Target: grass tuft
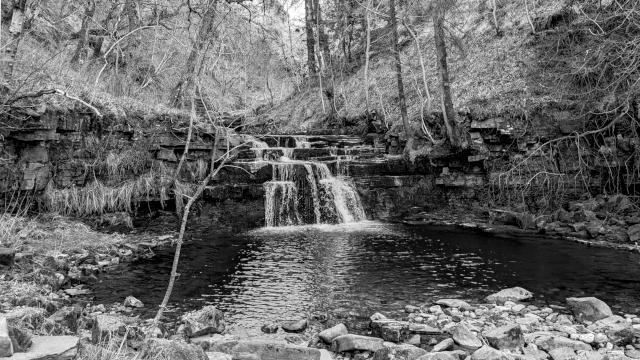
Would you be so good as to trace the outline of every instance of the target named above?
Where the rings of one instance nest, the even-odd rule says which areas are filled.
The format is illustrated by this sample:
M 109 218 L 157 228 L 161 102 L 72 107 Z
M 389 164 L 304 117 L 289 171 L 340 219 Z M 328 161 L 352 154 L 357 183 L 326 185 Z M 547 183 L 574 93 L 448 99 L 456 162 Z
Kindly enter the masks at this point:
M 64 215 L 82 216 L 91 215 L 98 215 L 115 212 L 132 212 L 135 202 L 157 200 L 163 203 L 169 199 L 169 193 L 172 182 L 171 174 L 165 168 L 161 166 L 146 173 L 133 180 L 126 181 L 119 186 L 109 186 L 98 180 L 83 187 L 73 186 L 62 190 L 49 185 L 44 195 L 46 209 Z

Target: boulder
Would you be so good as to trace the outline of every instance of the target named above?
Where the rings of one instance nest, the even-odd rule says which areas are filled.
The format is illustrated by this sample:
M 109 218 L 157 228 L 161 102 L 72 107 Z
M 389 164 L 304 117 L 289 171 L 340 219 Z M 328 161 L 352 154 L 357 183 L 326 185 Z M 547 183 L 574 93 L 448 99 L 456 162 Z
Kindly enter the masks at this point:
M 417 360 L 459 360 L 460 358 L 455 353 L 448 351 L 444 352 L 436 352 L 428 353 L 419 357 Z
M 287 332 L 293 332 L 295 333 L 304 331 L 307 327 L 308 323 L 307 319 L 303 319 L 299 320 L 287 322 L 281 325 L 282 329 Z
M 550 332 L 541 331 L 523 335 L 526 343 L 533 343 L 539 348 L 548 352 L 556 348 L 567 347 L 577 351 L 582 350 L 588 351 L 592 350 L 591 346 L 583 342 L 556 335 Z
M 378 321 L 372 321 L 371 323 L 372 335 L 375 337 L 379 337 L 386 341 L 395 342 L 399 342 L 403 340 L 408 332 L 408 328 L 409 324 L 405 322 L 393 320 L 380 320 Z
M 539 349 L 538 348 L 535 344 L 528 344 L 528 345 L 522 348 L 522 350 L 524 354 L 527 359 L 542 360 L 546 360 L 549 358 L 549 354 Z
M 127 296 L 124 301 L 124 306 L 129 307 L 136 308 L 140 308 L 144 307 L 144 306 L 143 302 L 132 296 Z
M 633 359 L 640 359 L 640 350 L 636 349 L 626 349 L 625 351 L 625 355 L 630 358 Z
M 483 334 L 491 346 L 492 346 L 498 349 L 516 349 L 524 345 L 524 340 L 522 330 L 520 326 L 516 324 L 508 324 L 488 331 Z
M 628 235 L 631 242 L 634 243 L 640 242 L 640 224 L 636 224 L 631 226 L 630 226 L 627 231 L 627 235 Z
M 9 330 L 6 318 L 2 316 L 0 319 L 0 358 L 5 357 L 9 357 L 13 355 L 14 351 L 12 340 L 9 334 Z
M 203 349 L 199 346 L 183 342 L 164 339 L 154 339 L 156 338 L 147 340 L 145 343 L 141 353 L 141 360 L 169 359 L 174 360 L 209 360 Z
M 466 326 L 462 324 L 458 324 L 453 327 L 450 331 L 453 339 L 459 346 L 468 350 L 474 350 L 479 349 L 483 345 L 481 340 L 469 330 Z
M 525 289 L 520 287 L 514 287 L 512 288 L 504 289 L 496 293 L 490 295 L 486 297 L 486 300 L 491 303 L 495 303 L 502 304 L 507 301 L 522 301 L 530 299 L 534 296 L 532 293 Z
M 379 338 L 358 335 L 348 334 L 339 336 L 333 339 L 331 349 L 334 352 L 341 352 L 358 350 L 363 351 L 369 351 L 374 352 L 383 348 L 383 340 Z
M 30 335 L 16 327 L 9 327 L 9 336 L 11 340 L 13 348 L 14 353 L 22 352 L 26 352 L 31 347 L 33 343 Z
M 579 359 L 582 360 L 601 360 L 605 359 L 604 354 L 597 351 L 591 350 L 593 351 L 587 351 L 581 350 L 576 352 Z
M 620 345 L 625 345 L 630 343 L 634 340 L 635 334 L 632 325 L 619 315 L 614 315 L 597 321 L 588 328 L 599 333 L 604 333 L 613 344 Z
M 473 353 L 470 358 L 472 360 L 511 360 L 511 358 L 506 354 L 500 351 L 489 346 L 485 345 L 480 348 Z
M 340 324 L 334 326 L 330 328 L 324 330 L 319 333 L 319 338 L 326 343 L 330 344 L 333 340 L 335 338 L 339 336 L 348 334 L 348 330 L 344 324 L 340 323 Z
M 269 360 L 273 359 L 284 360 L 296 360 L 300 359 L 319 360 L 326 360 L 328 355 L 327 352 L 319 349 L 285 343 L 286 342 L 267 340 L 222 340 L 209 343 L 208 351 L 229 354 L 234 359 L 238 359 L 247 354 L 252 354 L 254 359 L 261 360 Z
M 12 360 L 70 360 L 75 359 L 78 351 L 79 338 L 72 336 L 34 336 L 32 339 L 32 345 L 27 352 L 15 353 L 11 359 Z
M 633 207 L 633 204 L 627 196 L 620 194 L 615 194 L 617 195 L 612 195 L 607 198 L 603 205 L 603 210 L 616 213 L 626 212 L 625 211 Z
M 440 352 L 445 351 L 451 349 L 454 345 L 454 340 L 450 338 L 448 338 L 444 340 L 433 346 L 432 350 L 430 351 L 435 352 Z
M 415 346 L 407 344 L 400 345 L 382 348 L 374 353 L 373 360 L 415 360 L 421 356 L 427 353 L 425 350 Z
M 555 360 L 577 360 L 578 358 L 574 349 L 566 347 L 562 347 L 551 350 L 549 353 L 552 359 Z
M 411 334 L 430 335 L 438 335 L 442 333 L 440 329 L 427 325 L 428 324 L 409 323 L 407 327 L 407 331 Z
M 609 306 L 604 302 L 594 297 L 587 297 L 577 298 L 574 297 L 566 299 L 567 303 L 571 309 L 575 317 L 580 321 L 595 321 L 606 318 L 613 315 L 613 314 Z
M 67 306 L 58 310 L 48 318 L 48 322 L 55 324 L 59 324 L 70 329 L 74 334 L 78 329 L 80 316 L 82 312 L 81 308 L 74 306 Z
M 219 352 L 206 352 L 206 354 L 209 360 L 233 360 L 233 356 L 232 355 Z
M 225 329 L 226 326 L 223 313 L 213 306 L 209 305 L 202 308 L 202 309 L 190 312 L 182 316 L 181 319 L 185 326 L 185 334 L 189 337 L 196 337 L 208 334 L 222 333 Z
M 436 302 L 437 305 L 439 305 L 452 308 L 458 308 L 464 311 L 472 310 L 473 308 L 471 305 L 466 302 L 462 300 L 454 299 L 441 299 Z
M 380 313 L 374 313 L 370 318 L 371 321 L 375 321 L 387 319 L 388 318 L 384 315 Z
M 126 325 L 122 318 L 118 316 L 106 315 L 97 315 L 94 319 L 92 331 L 92 343 L 95 344 L 108 343 L 113 338 L 124 336 L 126 333 Z

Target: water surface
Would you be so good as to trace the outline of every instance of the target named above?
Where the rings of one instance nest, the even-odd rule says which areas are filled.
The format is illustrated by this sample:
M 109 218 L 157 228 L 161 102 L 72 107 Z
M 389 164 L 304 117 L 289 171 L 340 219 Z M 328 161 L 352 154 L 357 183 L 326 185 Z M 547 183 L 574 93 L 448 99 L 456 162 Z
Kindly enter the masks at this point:
M 376 310 L 392 316 L 400 316 L 405 304 L 419 304 L 446 297 L 477 300 L 504 287 L 523 286 L 536 294 L 535 302 L 562 304 L 568 296 L 595 296 L 607 301 L 615 310 L 640 313 L 640 255 L 603 248 L 590 248 L 567 241 L 535 238 L 499 238 L 470 231 L 435 226 L 410 226 L 372 222 L 352 224 L 304 226 L 255 230 L 232 234 L 205 227 L 190 228 L 192 240 L 184 245 L 179 271 L 180 275 L 172 297 L 172 308 L 182 310 L 192 309 L 208 304 L 214 304 L 223 310 L 230 323 L 243 328 L 255 328 L 264 323 L 320 314 L 353 313 L 369 315 Z M 161 301 L 169 275 L 173 249 L 165 249 L 154 259 L 120 267 L 118 271 L 105 275 L 95 287 L 96 300 L 103 302 L 120 301 L 132 294 L 154 309 Z

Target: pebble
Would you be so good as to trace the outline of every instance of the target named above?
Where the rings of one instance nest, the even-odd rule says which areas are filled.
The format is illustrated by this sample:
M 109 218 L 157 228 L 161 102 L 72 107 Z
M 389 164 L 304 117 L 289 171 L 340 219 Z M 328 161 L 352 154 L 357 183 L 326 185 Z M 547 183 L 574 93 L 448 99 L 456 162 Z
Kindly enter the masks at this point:
M 595 337 L 594 342 L 597 343 L 605 343 L 608 341 L 608 337 L 604 334 L 598 333 L 599 334 L 595 334 Z
M 635 359 L 640 359 L 640 350 L 638 350 L 634 348 L 630 349 L 626 349 L 625 351 L 625 355 L 630 358 Z
M 279 325 L 277 324 L 265 324 L 261 327 L 261 331 L 268 334 L 276 333 L 278 331 L 279 327 Z
M 420 308 L 416 306 L 412 305 L 406 305 L 405 308 L 405 312 L 408 313 L 415 313 L 420 311 Z
M 144 306 L 143 302 L 132 296 L 127 296 L 129 297 L 126 297 L 124 302 L 124 306 L 131 307 L 140 308 L 144 307 Z

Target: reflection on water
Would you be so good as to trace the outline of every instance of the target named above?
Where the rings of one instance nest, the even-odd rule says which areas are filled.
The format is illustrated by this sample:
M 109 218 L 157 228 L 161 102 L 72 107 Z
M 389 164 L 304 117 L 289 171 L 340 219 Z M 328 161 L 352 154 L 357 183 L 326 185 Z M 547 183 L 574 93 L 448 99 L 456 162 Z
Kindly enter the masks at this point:
M 180 276 L 172 298 L 174 306 L 185 310 L 211 303 L 219 306 L 234 325 L 249 328 L 268 322 L 324 313 L 349 312 L 368 314 L 378 310 L 388 313 L 402 312 L 404 305 L 422 303 L 445 297 L 478 299 L 504 287 L 521 286 L 533 291 L 541 302 L 563 303 L 565 297 L 586 295 L 599 297 L 623 311 L 640 312 L 640 256 L 625 252 L 585 247 L 574 243 L 542 239 L 503 239 L 456 229 L 436 227 L 413 227 L 372 222 L 354 224 L 324 225 L 263 229 L 237 234 L 220 234 L 208 229 L 192 229 L 193 241 L 184 245 L 179 272 Z M 149 305 L 160 303 L 170 271 L 172 249 L 166 249 L 154 260 L 121 267 L 121 271 L 107 275 L 95 287 L 97 301 L 121 301 L 128 295 L 134 295 Z

